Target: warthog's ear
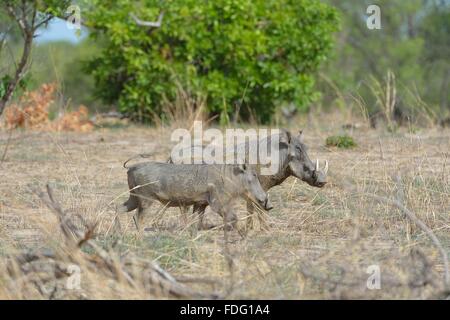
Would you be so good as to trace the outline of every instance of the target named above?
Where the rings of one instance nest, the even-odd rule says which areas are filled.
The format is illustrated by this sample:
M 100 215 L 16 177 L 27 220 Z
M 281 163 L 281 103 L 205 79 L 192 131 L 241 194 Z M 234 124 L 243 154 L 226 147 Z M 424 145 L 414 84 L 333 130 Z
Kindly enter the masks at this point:
M 238 175 L 246 171 L 247 170 L 247 166 L 244 162 L 244 164 L 240 164 L 234 167 L 233 173 L 236 175 Z
M 303 130 L 299 130 L 298 135 L 298 137 L 296 137 L 300 140 L 299 141 L 303 143 Z

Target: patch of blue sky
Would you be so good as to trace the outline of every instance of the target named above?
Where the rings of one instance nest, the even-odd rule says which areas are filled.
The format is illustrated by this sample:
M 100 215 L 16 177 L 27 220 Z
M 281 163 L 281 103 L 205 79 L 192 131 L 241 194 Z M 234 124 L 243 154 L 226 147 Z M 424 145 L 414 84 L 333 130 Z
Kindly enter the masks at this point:
M 53 19 L 48 25 L 47 27 L 43 27 L 37 31 L 37 36 L 35 40 L 37 44 L 52 42 L 65 41 L 76 44 L 83 40 L 88 36 L 88 32 L 86 28 L 82 27 L 78 30 L 72 25 L 64 20 L 58 19 Z

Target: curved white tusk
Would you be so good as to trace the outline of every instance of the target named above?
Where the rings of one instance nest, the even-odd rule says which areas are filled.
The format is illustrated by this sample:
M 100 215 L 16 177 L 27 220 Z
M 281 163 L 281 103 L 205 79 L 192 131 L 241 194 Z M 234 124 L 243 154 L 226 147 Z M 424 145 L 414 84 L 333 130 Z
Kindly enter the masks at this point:
M 320 160 L 316 159 L 315 171 L 319 171 L 319 161 Z
M 324 173 L 327 174 L 329 166 L 328 165 L 328 161 L 326 160 L 325 162 Z

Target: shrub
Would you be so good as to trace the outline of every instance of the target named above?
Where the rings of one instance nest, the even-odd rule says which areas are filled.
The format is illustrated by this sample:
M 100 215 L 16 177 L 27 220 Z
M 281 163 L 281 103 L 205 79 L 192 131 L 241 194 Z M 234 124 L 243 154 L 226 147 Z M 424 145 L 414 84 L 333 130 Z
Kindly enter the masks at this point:
M 150 120 L 155 114 L 160 116 L 164 111 L 160 106 L 163 99 L 174 99 L 177 90 L 175 82 L 179 81 L 193 95 L 207 96 L 208 112 L 227 118 L 239 109 L 239 115 L 245 119 L 254 114 L 262 121 L 269 121 L 277 103 L 294 102 L 299 109 L 305 109 L 317 95 L 314 91 L 314 73 L 331 48 L 333 32 L 337 25 L 337 14 L 333 8 L 316 0 L 219 0 L 215 1 L 175 0 L 162 2 L 154 0 L 147 1 L 143 4 L 128 0 L 97 0 L 89 2 L 92 8 L 85 11 L 85 20 L 93 27 L 91 36 L 105 41 L 105 47 L 101 54 L 90 60 L 85 69 L 95 75 L 97 94 L 108 103 L 118 104 L 120 110 L 141 121 Z M 144 20 L 155 21 L 161 9 L 166 11 L 160 28 L 147 28 L 137 25 L 129 13 L 133 12 Z
M 72 131 L 85 132 L 92 131 L 94 127 L 93 123 L 88 119 L 88 108 L 82 105 L 77 110 L 63 113 L 51 122 L 49 118 L 49 109 L 54 102 L 55 98 L 55 92 L 57 87 L 54 82 L 49 84 L 44 84 L 39 88 L 33 91 L 26 91 L 17 104 L 11 104 L 5 111 L 5 115 L 4 124 L 6 128 L 12 129 L 23 128 L 23 129 L 49 131 Z
M 346 149 L 356 147 L 357 145 L 353 138 L 347 135 L 343 135 L 341 136 L 331 136 L 326 139 L 326 145 L 330 147 L 334 147 Z
M 54 93 L 56 89 L 56 84 L 43 84 L 38 90 L 25 92 L 23 96 L 20 99 L 19 103 L 10 105 L 5 111 L 5 123 L 7 128 L 17 128 L 38 129 L 42 129 L 47 127 L 49 123 L 49 108 L 54 101 Z

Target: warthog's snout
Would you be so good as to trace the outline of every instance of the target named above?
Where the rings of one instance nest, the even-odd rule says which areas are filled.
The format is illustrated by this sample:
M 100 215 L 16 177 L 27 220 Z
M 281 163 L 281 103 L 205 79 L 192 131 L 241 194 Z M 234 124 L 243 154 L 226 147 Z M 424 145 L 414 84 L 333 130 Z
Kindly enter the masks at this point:
M 273 206 L 270 201 L 268 197 L 266 197 L 266 198 L 263 205 L 264 209 L 268 211 L 274 208 L 273 207 Z
M 253 198 L 253 201 L 259 205 L 262 208 L 268 211 L 274 208 L 273 207 L 273 206 L 269 199 L 270 198 L 266 195 L 263 197 L 259 197 Z
M 325 166 L 323 170 L 320 170 L 319 165 L 319 160 L 316 160 L 315 171 L 314 169 L 313 176 L 313 185 L 320 188 L 324 186 L 327 182 L 328 162 L 328 161 L 325 162 Z
M 325 174 L 321 171 L 317 171 L 315 172 L 314 173 L 314 186 L 321 188 L 322 187 L 327 183 L 326 174 Z

